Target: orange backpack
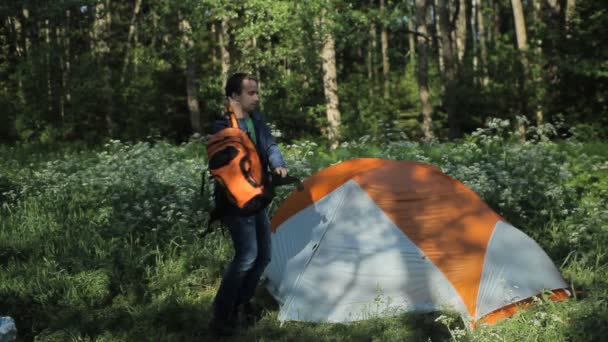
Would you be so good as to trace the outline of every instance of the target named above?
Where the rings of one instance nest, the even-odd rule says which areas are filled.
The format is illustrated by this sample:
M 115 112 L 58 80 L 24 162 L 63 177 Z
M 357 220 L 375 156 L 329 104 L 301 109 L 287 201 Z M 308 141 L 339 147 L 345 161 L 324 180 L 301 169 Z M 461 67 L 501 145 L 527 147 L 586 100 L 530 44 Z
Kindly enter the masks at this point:
M 231 126 L 212 135 L 208 141 L 207 150 L 209 169 L 217 184 L 227 196 L 228 200 L 239 208 L 243 215 L 250 215 L 264 208 L 271 201 L 271 196 L 265 188 L 264 183 L 262 165 L 256 149 L 250 138 L 239 128 L 235 114 L 229 109 L 229 119 Z

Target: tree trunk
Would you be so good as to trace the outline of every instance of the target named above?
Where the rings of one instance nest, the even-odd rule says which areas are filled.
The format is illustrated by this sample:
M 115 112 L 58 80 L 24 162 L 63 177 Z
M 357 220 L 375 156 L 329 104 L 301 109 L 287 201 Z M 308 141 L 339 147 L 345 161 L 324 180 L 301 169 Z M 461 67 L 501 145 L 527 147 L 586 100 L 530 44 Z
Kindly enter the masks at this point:
M 501 34 L 500 28 L 502 24 L 501 14 L 500 7 L 500 2 L 497 0 L 491 0 L 492 4 L 493 12 L 492 30 L 493 34 L 493 40 L 496 41 L 498 40 Z
M 63 130 L 65 119 L 65 102 L 66 97 L 67 87 L 66 55 L 69 55 L 70 52 L 66 53 L 67 45 L 65 36 L 66 26 L 62 27 L 58 26 L 56 29 L 56 33 L 58 44 L 62 46 L 63 50 L 59 54 L 59 66 L 61 74 L 60 90 L 59 101 L 59 108 L 60 124 L 63 136 Z M 66 19 L 67 22 L 67 16 Z
M 369 39 L 368 61 L 369 65 L 368 70 L 368 76 L 371 80 L 370 85 L 370 95 L 373 95 L 373 90 L 377 85 L 376 59 L 377 43 L 377 35 L 376 20 L 375 16 L 371 16 L 369 31 L 370 41 Z M 370 0 L 369 7 L 370 5 L 370 10 L 374 8 L 374 0 Z
M 64 47 L 62 57 L 60 62 L 62 71 L 61 81 L 62 85 L 61 111 L 62 113 L 62 134 L 65 134 L 65 122 L 66 106 L 69 108 L 71 100 L 70 82 L 71 72 L 71 40 L 69 34 L 71 27 L 71 11 L 67 9 L 65 13 L 66 25 L 61 31 L 62 38 Z
M 467 28 L 467 11 L 466 0 L 460 0 L 457 7 L 456 32 L 456 40 L 455 44 L 459 63 L 462 63 L 464 56 L 466 48 Z
M 415 63 L 416 57 L 416 42 L 415 44 L 416 39 L 415 35 L 413 33 L 415 28 L 412 16 L 408 16 L 408 20 L 407 24 L 408 26 L 408 30 L 411 32 L 408 34 L 409 46 L 409 50 L 408 52 L 410 59 L 411 64 Z
M 527 42 L 527 36 L 524 15 L 523 8 L 521 0 L 511 0 L 512 7 L 516 32 L 516 35 L 518 50 L 522 52 L 526 52 L 528 47 Z
M 196 89 L 196 73 L 193 52 L 194 43 L 192 37 L 192 28 L 188 20 L 182 17 L 180 12 L 180 20 L 179 27 L 182 38 L 181 41 L 186 63 L 185 74 L 186 80 L 187 102 L 189 113 L 191 128 L 192 132 L 201 134 L 202 133 L 200 108 Z
M 212 65 L 216 65 L 219 58 L 218 56 L 222 53 L 218 51 L 219 43 L 219 39 L 217 34 L 216 23 L 212 22 L 210 26 L 211 34 L 212 39 L 214 43 L 217 42 L 217 44 L 213 44 L 213 46 L 211 50 L 211 57 Z
M 157 12 L 153 9 L 151 9 L 151 12 L 150 17 L 151 15 L 152 28 L 151 47 L 153 51 L 156 47 L 156 45 L 159 33 L 159 20 L 160 18 Z
M 439 25 L 439 17 L 437 9 L 437 0 L 433 0 L 433 10 L 434 16 L 435 30 L 437 33 L 437 44 L 439 73 L 442 81 L 445 80 L 445 67 L 443 57 L 443 49 L 442 34 Z M 443 82 L 442 87 L 443 89 Z
M 71 101 L 71 93 L 69 85 L 71 74 L 71 52 L 71 40 L 69 35 L 64 32 L 65 38 L 65 82 L 66 86 L 65 97 L 66 102 L 68 106 Z M 71 31 L 70 30 L 71 22 L 71 11 L 67 9 L 66 13 L 67 23 L 67 32 Z
M 566 29 L 568 29 L 570 25 L 570 21 L 572 20 L 573 16 L 576 6 L 576 0 L 567 0 L 566 7 L 565 16 L 566 14 Z
M 430 93 L 428 83 L 428 30 L 426 21 L 428 8 L 428 0 L 416 0 L 416 31 L 421 35 L 417 35 L 418 66 L 417 71 L 417 79 L 419 87 L 419 96 L 421 104 L 422 118 L 422 131 L 424 139 L 428 141 L 433 138 L 432 123 L 432 107 L 430 101 Z
M 26 3 L 23 3 L 23 7 L 20 15 L 12 18 L 13 28 L 15 36 L 15 46 L 16 58 L 15 67 L 19 62 L 19 60 L 28 63 L 29 61 L 29 56 L 31 52 L 31 42 L 27 28 L 29 19 L 29 10 L 25 7 Z M 17 93 L 16 95 L 20 104 L 25 104 L 25 100 L 26 96 L 22 77 L 21 73 L 17 73 Z
M 49 118 L 53 116 L 53 93 L 52 84 L 51 61 L 51 55 L 52 51 L 51 42 L 51 32 L 50 23 L 49 19 L 45 19 L 44 22 L 44 29 L 43 29 L 45 41 L 45 64 L 46 76 L 47 98 L 47 114 Z
M 471 39 L 473 62 L 474 80 L 477 85 L 479 79 L 478 74 L 479 67 L 478 46 L 478 17 L 477 13 L 478 9 L 476 0 L 471 0 L 471 4 L 470 23 L 471 35 L 472 39 Z
M 385 0 L 380 0 L 380 7 L 382 22 L 381 40 L 381 44 L 383 63 L 383 68 L 384 98 L 387 99 L 390 94 L 390 81 L 389 79 L 390 67 L 388 49 L 389 49 L 388 42 L 388 34 L 386 24 L 387 19 L 386 16 Z
M 28 56 L 31 50 L 31 41 L 27 27 L 30 17 L 29 9 L 26 7 L 26 3 L 23 3 L 23 8 L 21 14 L 21 18 L 18 18 L 16 23 L 21 26 L 22 32 L 19 38 L 22 49 L 23 56 Z
M 513 12 L 516 34 L 517 46 L 519 51 L 521 66 L 522 64 L 522 75 L 520 83 L 521 107 L 521 114 L 526 117 L 528 113 L 527 104 L 526 88 L 529 77 L 529 66 L 527 56 L 528 45 L 527 40 L 527 36 L 523 8 L 521 0 L 511 0 Z M 518 132 L 525 132 L 525 131 L 525 127 L 518 127 Z M 518 120 L 518 125 L 525 125 L 524 121 Z M 525 133 L 520 136 L 521 139 L 525 139 Z
M 544 42 L 541 40 L 541 36 L 538 34 L 538 30 L 539 24 L 543 24 L 542 5 L 540 1 L 537 1 L 532 3 L 532 11 L 529 16 L 530 27 L 536 28 L 536 32 L 534 32 L 530 35 L 535 36 L 536 41 L 536 45 L 535 52 L 537 56 L 542 56 L 543 53 L 542 48 Z M 537 126 L 541 125 L 544 121 L 544 113 L 543 108 L 540 102 L 537 101 L 535 111 L 536 122 Z M 534 78 L 534 88 L 537 89 L 539 88 L 543 81 L 543 74 L 542 67 L 539 67 L 532 77 Z
M 229 21 L 228 17 L 222 17 L 220 24 L 219 41 L 221 52 L 221 69 L 222 75 L 223 85 L 225 85 L 229 75 L 228 75 L 230 67 L 230 56 L 229 47 L 230 43 L 229 28 Z
M 485 17 L 483 11 L 483 1 L 479 0 L 474 0 L 477 5 L 477 21 L 479 41 L 480 53 L 481 65 L 480 67 L 482 80 L 481 83 L 484 86 L 488 86 L 489 82 L 487 67 L 488 60 L 487 51 L 486 35 L 485 24 Z
M 111 15 L 111 0 L 105 0 L 95 5 L 95 18 L 92 31 L 93 41 L 93 53 L 97 58 L 103 71 L 104 89 L 102 96 L 105 96 L 106 107 L 104 110 L 104 116 L 107 132 L 110 137 L 114 137 L 116 132 L 116 125 L 113 116 L 113 104 L 112 71 L 109 65 L 110 53 L 110 34 L 112 18 Z
M 560 23 L 562 20 L 563 14 L 562 1 L 560 0 L 545 0 L 545 1 L 548 6 L 549 14 L 552 18 L 551 19 L 556 23 Z
M 331 27 L 331 25 L 327 25 L 328 20 L 323 12 L 320 23 L 319 29 L 322 33 L 322 42 L 323 44 L 321 52 L 324 92 L 326 100 L 326 113 L 329 126 L 327 130 L 327 136 L 330 142 L 332 150 L 338 146 L 341 119 L 341 114 L 339 110 L 339 102 L 337 78 L 336 59 L 335 42 L 333 33 L 329 31 L 327 27 Z
M 450 31 L 449 12 L 447 6 L 447 0 L 438 0 L 437 10 L 439 15 L 440 36 L 441 36 L 445 75 L 445 94 L 443 103 L 445 107 L 448 116 L 449 136 L 451 138 L 458 138 L 461 134 L 459 121 L 456 116 L 455 99 L 455 80 L 456 75 L 454 55 L 452 48 L 452 43 L 450 40 Z
M 25 56 L 24 44 L 22 44 L 21 39 L 24 35 L 23 31 L 23 27 L 21 23 L 17 18 L 13 17 L 7 17 L 7 23 L 9 28 L 10 26 L 14 34 L 14 50 L 17 57 L 22 58 Z
M 135 0 L 134 6 L 132 14 L 129 25 L 127 41 L 125 54 L 124 56 L 121 74 L 121 83 L 123 83 L 128 65 L 130 64 L 131 54 L 132 54 L 131 49 L 134 44 L 132 42 L 134 41 L 137 29 L 137 18 L 141 9 L 142 0 Z

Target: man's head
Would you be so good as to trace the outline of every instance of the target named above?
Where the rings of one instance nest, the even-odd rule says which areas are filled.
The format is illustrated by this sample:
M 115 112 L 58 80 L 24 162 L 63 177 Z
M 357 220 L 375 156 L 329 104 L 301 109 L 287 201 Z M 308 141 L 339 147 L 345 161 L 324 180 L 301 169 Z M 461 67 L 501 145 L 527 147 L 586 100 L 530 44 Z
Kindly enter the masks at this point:
M 227 81 L 225 89 L 225 95 L 240 106 L 243 111 L 249 113 L 253 111 L 258 105 L 259 101 L 257 80 L 251 75 L 246 73 L 235 73 Z

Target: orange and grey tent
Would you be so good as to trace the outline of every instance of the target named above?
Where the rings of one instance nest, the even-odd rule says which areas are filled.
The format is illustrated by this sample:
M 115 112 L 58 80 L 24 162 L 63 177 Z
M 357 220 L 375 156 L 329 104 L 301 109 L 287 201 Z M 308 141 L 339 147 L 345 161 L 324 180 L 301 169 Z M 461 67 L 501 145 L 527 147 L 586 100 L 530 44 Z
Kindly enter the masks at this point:
M 552 261 L 536 242 L 495 213 L 479 196 L 460 182 L 433 166 L 417 162 L 362 158 L 339 163 L 318 172 L 303 182 L 304 190 L 290 194 L 279 208 L 272 221 L 272 259 L 265 272 L 269 290 L 281 305 L 279 319 L 318 322 L 346 322 L 413 311 L 455 310 L 471 322 L 494 322 L 511 315 L 537 294 L 550 293 L 553 299 L 567 298 L 570 294 L 566 283 Z

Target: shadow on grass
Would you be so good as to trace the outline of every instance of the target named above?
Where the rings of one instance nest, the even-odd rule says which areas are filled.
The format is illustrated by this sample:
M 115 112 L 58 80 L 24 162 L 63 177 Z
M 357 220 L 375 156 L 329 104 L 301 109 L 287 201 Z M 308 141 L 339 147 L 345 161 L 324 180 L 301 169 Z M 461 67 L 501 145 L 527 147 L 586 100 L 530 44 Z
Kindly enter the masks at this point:
M 406 314 L 394 317 L 378 318 L 346 324 L 338 323 L 320 323 L 286 322 L 282 327 L 276 318 L 276 313 L 269 313 L 257 324 L 232 340 L 238 341 L 264 340 L 275 341 L 325 341 L 329 340 L 336 341 L 426 341 L 442 341 L 450 339 L 450 334 L 446 326 L 435 321 L 440 314 L 439 312 L 427 313 Z

